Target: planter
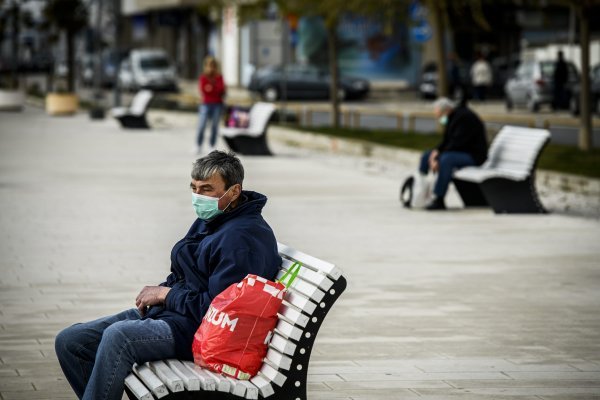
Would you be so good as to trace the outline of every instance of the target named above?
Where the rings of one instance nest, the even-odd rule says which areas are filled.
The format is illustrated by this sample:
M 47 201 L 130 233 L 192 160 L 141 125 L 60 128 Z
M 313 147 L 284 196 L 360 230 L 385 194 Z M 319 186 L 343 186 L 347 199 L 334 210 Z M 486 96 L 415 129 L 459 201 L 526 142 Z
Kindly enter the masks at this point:
M 49 93 L 46 97 L 46 112 L 50 115 L 67 115 L 74 114 L 78 109 L 79 104 L 78 95 L 71 93 Z
M 0 89 L 0 111 L 20 111 L 23 109 L 25 101 L 25 95 L 23 91 L 15 90 Z

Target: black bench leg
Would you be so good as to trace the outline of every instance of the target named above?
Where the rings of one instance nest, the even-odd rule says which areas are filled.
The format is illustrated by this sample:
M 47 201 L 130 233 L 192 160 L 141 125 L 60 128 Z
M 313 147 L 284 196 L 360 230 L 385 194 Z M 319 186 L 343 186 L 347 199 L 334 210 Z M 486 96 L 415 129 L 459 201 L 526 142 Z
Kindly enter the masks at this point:
M 226 142 L 232 151 L 244 155 L 263 155 L 268 156 L 273 155 L 268 146 L 266 139 L 266 133 L 264 133 L 257 137 L 243 136 L 229 137 L 225 137 Z
M 490 179 L 481 183 L 482 190 L 489 201 L 495 213 L 547 213 L 547 211 L 540 202 L 534 183 L 534 177 L 532 176 L 523 181 L 515 181 L 499 178 Z
M 121 124 L 123 128 L 144 129 L 151 129 L 147 122 L 145 114 L 141 116 L 126 115 L 117 118 Z
M 466 208 L 467 207 L 485 207 L 489 206 L 488 200 L 487 200 L 482 191 L 479 184 L 471 182 L 461 180 L 454 178 L 453 182 Z

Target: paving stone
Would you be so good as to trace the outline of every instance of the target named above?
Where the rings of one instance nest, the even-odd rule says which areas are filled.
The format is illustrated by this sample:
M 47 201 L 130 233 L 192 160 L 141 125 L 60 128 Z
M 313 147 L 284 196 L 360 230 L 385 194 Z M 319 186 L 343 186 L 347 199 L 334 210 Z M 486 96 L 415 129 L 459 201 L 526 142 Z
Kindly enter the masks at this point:
M 281 242 L 338 265 L 348 278 L 348 287 L 323 324 L 313 349 L 308 386 L 309 399 L 490 399 L 597 398 L 600 367 L 600 276 L 598 272 L 600 220 L 566 212 L 543 215 L 495 215 L 486 209 L 464 210 L 453 187 L 448 195 L 449 212 L 429 213 L 401 208 L 397 198 L 400 182 L 416 169 L 415 157 L 397 160 L 320 152 L 276 141 L 275 126 L 271 145 L 277 157 L 241 157 L 246 170 L 245 188 L 265 193 L 270 199 L 263 213 Z M 50 118 L 40 110 L 28 108 L 21 114 L 4 113 L 0 119 L 0 236 L 0 382 L 15 391 L 0 390 L 1 399 L 74 399 L 53 353 L 54 337 L 65 326 L 132 307 L 136 295 L 144 285 L 161 282 L 168 272 L 170 248 L 186 231 L 194 216 L 186 189 L 192 158 L 189 153 L 196 130 L 196 115 L 165 113 L 160 126 L 150 132 L 123 132 L 112 119 L 93 122 L 83 113 L 67 118 Z M 544 198 L 555 202 L 556 196 L 548 191 Z M 29 381 L 34 389 L 18 389 Z

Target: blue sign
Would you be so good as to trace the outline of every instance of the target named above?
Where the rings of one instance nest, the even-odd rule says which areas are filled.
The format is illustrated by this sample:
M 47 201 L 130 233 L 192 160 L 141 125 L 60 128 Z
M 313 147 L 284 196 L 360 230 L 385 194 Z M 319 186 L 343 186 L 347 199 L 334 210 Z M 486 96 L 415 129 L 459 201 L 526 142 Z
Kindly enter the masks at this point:
M 431 27 L 427 22 L 423 21 L 420 25 L 411 28 L 411 35 L 414 41 L 421 43 L 428 41 L 432 35 Z

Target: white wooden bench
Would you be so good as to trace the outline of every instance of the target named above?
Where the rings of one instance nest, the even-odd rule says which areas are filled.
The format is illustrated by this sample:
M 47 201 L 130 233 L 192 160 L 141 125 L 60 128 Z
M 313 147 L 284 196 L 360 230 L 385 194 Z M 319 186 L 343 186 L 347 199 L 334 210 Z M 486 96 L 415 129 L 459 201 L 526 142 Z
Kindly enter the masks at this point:
M 275 332 L 270 342 L 268 352 L 258 375 L 247 381 L 239 380 L 223 376 L 197 366 L 191 361 L 183 361 L 174 359 L 152 362 L 134 366 L 133 371 L 125 380 L 126 392 L 130 399 L 146 400 L 163 398 L 218 399 L 234 399 L 239 397 L 248 399 L 269 398 L 273 399 L 306 400 L 307 374 L 313 344 L 321 324 L 336 300 L 346 288 L 346 280 L 342 275 L 342 271 L 334 265 L 293 249 L 282 244 L 278 244 L 278 250 L 283 259 L 282 267 L 278 275 L 278 280 L 296 261 L 302 265 L 298 277 L 292 284 L 285 297 L 279 313 L 279 318 Z
M 488 158 L 484 164 L 478 167 L 468 167 L 457 170 L 453 175 L 453 181 L 466 206 L 491 206 L 495 213 L 546 213 L 545 209 L 539 200 L 535 186 L 535 168 L 541 152 L 550 139 L 550 134 L 548 130 L 509 126 L 504 126 L 493 140 L 488 153 Z
M 221 128 L 221 133 L 228 145 L 234 152 L 245 155 L 272 155 L 267 143 L 266 136 L 269 122 L 272 115 L 275 110 L 275 106 L 271 103 L 257 102 L 251 108 L 249 112 L 249 124 L 248 128 L 228 127 Z
M 121 126 L 125 128 L 146 129 L 150 128 L 146 118 L 146 114 L 150 103 L 153 97 L 153 92 L 149 90 L 141 90 L 136 93 L 129 107 L 117 107 L 112 109 L 111 112 L 112 116 L 120 122 Z

